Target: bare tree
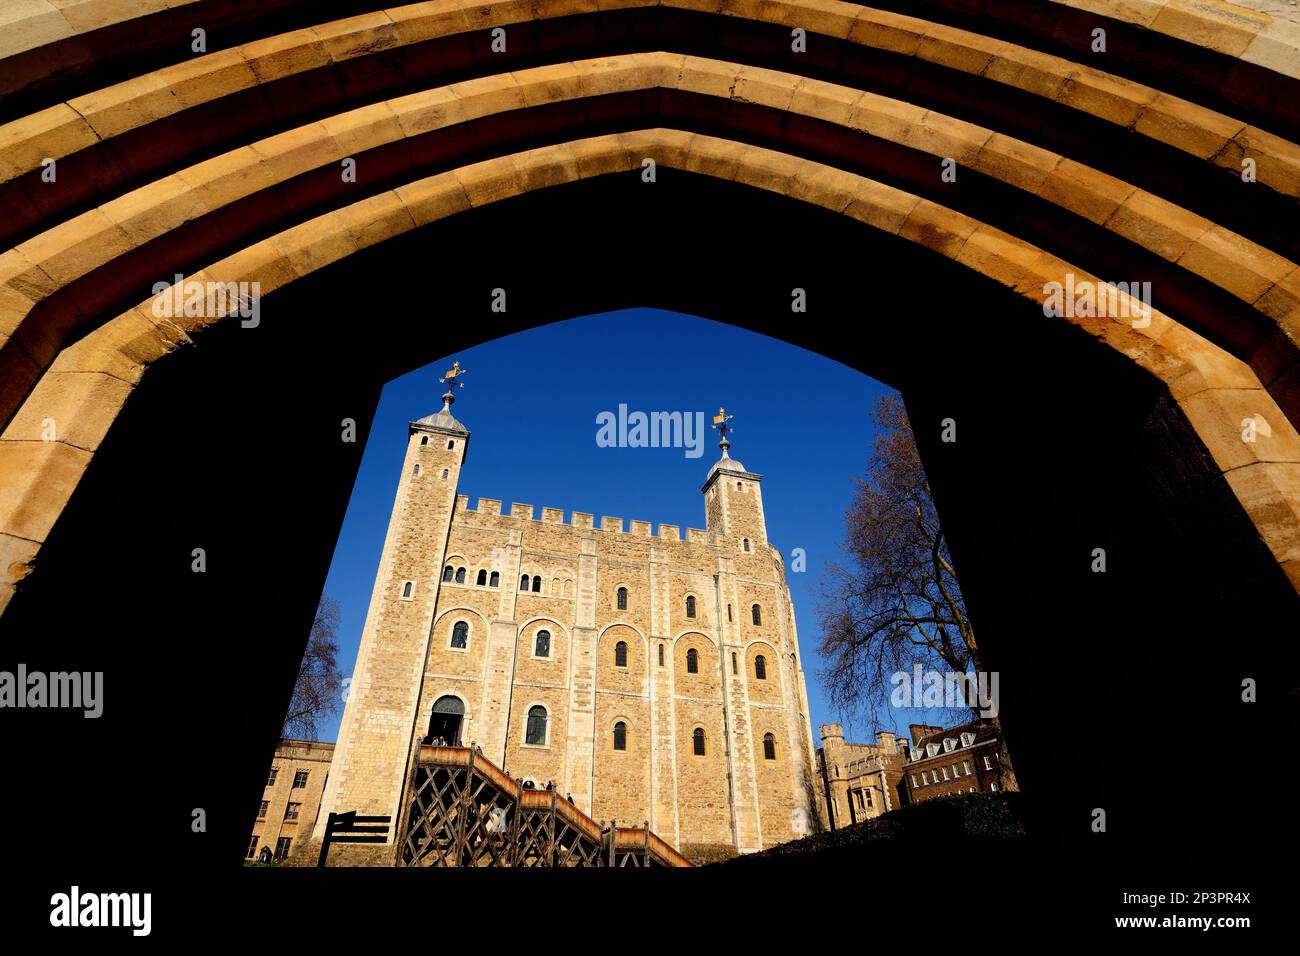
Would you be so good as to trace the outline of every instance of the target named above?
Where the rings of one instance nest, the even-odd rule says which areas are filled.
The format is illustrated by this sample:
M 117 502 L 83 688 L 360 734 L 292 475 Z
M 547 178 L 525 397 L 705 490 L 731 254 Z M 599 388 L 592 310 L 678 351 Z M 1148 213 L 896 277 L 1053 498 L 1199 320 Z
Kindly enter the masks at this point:
M 324 596 L 318 606 L 282 732 L 282 736 L 306 739 L 315 739 L 319 722 L 329 718 L 338 711 L 341 701 L 342 676 L 336 664 L 337 643 L 336 639 L 340 618 L 340 605 L 336 599 Z
M 831 565 L 820 608 L 822 667 L 818 674 L 831 701 L 842 712 L 865 713 L 876 723 L 882 704 L 890 697 L 892 674 L 911 671 L 915 665 L 959 673 L 984 672 L 982 659 L 903 403 L 896 394 L 881 397 L 871 416 L 877 430 L 872 459 L 845 514 L 847 566 Z M 998 717 L 992 717 L 999 739 L 1002 789 L 1018 790 Z M 968 697 L 966 702 L 976 717 L 981 717 L 976 701 Z

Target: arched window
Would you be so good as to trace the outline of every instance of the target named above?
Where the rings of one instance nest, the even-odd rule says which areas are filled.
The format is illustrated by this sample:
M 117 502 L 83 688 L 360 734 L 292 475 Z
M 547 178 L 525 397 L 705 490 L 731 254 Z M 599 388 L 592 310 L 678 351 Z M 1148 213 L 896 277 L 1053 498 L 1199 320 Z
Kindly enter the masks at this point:
M 705 731 L 701 728 L 696 728 L 693 732 L 693 754 L 702 756 L 706 754 L 705 737 Z
M 758 655 L 755 659 L 755 675 L 758 680 L 766 680 L 766 663 L 764 655 Z
M 620 587 L 617 591 L 617 609 L 621 611 L 627 610 L 628 604 L 628 593 L 626 587 Z
M 525 743 L 532 745 L 545 745 L 547 734 L 547 712 L 544 706 L 535 705 L 530 708 L 528 712 Z
M 695 618 L 696 614 L 696 601 L 694 596 L 687 596 L 686 601 L 686 618 Z
M 620 640 L 615 647 L 615 666 L 622 667 L 627 667 L 627 644 Z
M 532 591 L 535 593 L 541 593 L 542 587 L 542 580 L 540 576 L 534 576 L 532 580 Z
M 732 621 L 732 605 L 728 604 L 727 606 L 727 610 L 728 622 Z
M 664 645 L 660 644 L 658 648 L 658 662 L 659 666 L 663 667 L 665 662 Z
M 404 598 L 409 598 L 412 596 L 413 586 L 413 582 L 407 581 L 404 585 L 402 596 Z
M 763 743 L 764 759 L 769 760 L 776 760 L 775 740 L 774 736 L 771 732 L 764 734 Z
M 413 467 L 413 474 L 418 476 L 420 472 L 420 466 L 417 462 Z
M 741 481 L 737 481 L 736 486 L 737 490 L 741 490 L 743 486 Z
M 451 643 L 450 647 L 463 649 L 467 647 L 468 631 L 468 624 L 464 621 L 457 621 L 453 627 Z
M 530 579 L 528 575 L 521 576 L 519 590 L 526 592 L 529 590 Z
M 623 721 L 619 721 L 614 725 L 613 742 L 613 746 L 615 750 L 622 751 L 626 751 L 627 747 L 627 729 L 626 725 Z
M 557 578 L 552 578 L 550 593 L 553 596 L 558 596 L 560 593 L 560 580 Z
M 748 538 L 744 538 L 742 543 L 744 552 L 750 552 L 750 542 Z
M 452 566 L 449 565 L 444 568 L 442 579 L 443 582 L 450 582 L 453 580 L 454 570 Z
M 698 651 L 694 648 L 689 648 L 686 656 L 687 664 L 687 669 L 688 673 L 698 673 Z
M 535 656 L 539 657 L 548 658 L 550 649 L 550 635 L 548 630 L 542 630 L 536 633 L 535 648 Z
M 752 621 L 755 626 L 761 626 L 762 622 L 761 615 L 761 607 L 757 604 L 752 605 Z
M 493 571 L 490 575 L 489 586 L 492 588 L 498 588 L 500 584 L 500 576 L 499 572 Z
M 420 444 L 423 445 L 428 445 L 428 435 L 422 436 Z
M 466 568 L 461 567 L 456 570 L 455 584 L 464 584 L 466 579 Z
M 454 444 L 455 446 L 454 440 L 450 440 L 452 441 L 449 441 L 447 446 L 448 450 L 450 450 L 454 449 Z
M 735 652 L 732 652 L 731 657 L 732 669 L 734 674 L 738 673 L 737 666 L 737 656 Z
M 476 581 L 477 586 L 485 586 L 487 581 L 487 574 L 486 569 L 479 569 Z

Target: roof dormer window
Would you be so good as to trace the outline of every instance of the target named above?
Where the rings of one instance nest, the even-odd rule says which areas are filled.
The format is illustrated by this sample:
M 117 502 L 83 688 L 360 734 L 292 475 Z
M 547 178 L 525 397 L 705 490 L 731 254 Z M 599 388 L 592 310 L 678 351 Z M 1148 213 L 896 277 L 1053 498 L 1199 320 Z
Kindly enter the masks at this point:
M 928 756 L 933 757 L 939 752 L 939 748 L 938 744 L 930 743 L 926 748 Z
M 972 745 L 975 739 L 975 735 L 970 732 L 964 732 L 961 736 L 961 745 L 968 747 Z
M 950 752 L 957 746 L 957 740 L 950 738 L 945 738 L 943 742 L 945 752 Z

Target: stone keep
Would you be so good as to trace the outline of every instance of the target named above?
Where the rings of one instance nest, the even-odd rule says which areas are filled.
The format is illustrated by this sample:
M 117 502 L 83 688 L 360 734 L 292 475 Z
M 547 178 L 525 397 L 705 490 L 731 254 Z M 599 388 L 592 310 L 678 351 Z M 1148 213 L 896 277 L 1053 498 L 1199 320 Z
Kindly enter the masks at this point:
M 707 531 L 661 524 L 652 536 L 650 522 L 601 517 L 575 512 L 566 524 L 563 510 L 515 503 L 504 513 L 498 500 L 480 499 L 474 509 L 456 492 L 471 433 L 452 415 L 450 391 L 440 412 L 410 423 L 407 450 L 315 838 L 330 811 L 390 815 L 397 829 L 413 747 L 429 732 L 435 702 L 463 711 L 459 736 L 513 776 L 555 785 L 595 819 L 649 827 L 679 848 L 731 846 L 744 853 L 793 839 L 819 826 L 811 727 L 794 617 L 780 552 L 767 542 L 760 476 L 729 456 L 727 439 L 703 486 Z

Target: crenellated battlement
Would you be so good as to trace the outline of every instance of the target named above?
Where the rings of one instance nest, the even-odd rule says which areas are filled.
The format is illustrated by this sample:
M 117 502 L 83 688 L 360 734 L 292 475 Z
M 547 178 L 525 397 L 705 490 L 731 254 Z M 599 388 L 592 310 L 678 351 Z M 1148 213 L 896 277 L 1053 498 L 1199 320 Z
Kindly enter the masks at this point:
M 787 586 L 781 567 L 768 559 L 760 490 L 750 474 L 724 463 L 726 479 L 704 493 L 703 528 L 461 494 L 460 474 L 429 468 L 400 484 L 372 599 L 357 673 L 367 676 L 349 703 L 341 733 L 351 776 L 333 775 L 330 807 L 415 814 L 411 789 L 398 793 L 396 783 L 412 746 L 419 746 L 419 763 L 446 769 L 453 749 L 476 772 L 498 773 L 501 793 L 535 808 L 581 807 L 579 820 L 656 821 L 696 847 L 732 845 L 743 852 L 805 834 L 817 807 L 804 782 L 813 778 L 815 753 Z M 650 766 L 676 769 L 650 776 L 604 739 L 612 733 L 630 734 Z M 616 827 L 607 849 L 626 837 L 645 851 L 645 831 Z M 533 744 L 538 710 L 556 734 L 546 747 Z M 717 729 L 713 744 L 700 752 L 694 738 L 702 723 Z M 829 764 L 843 768 L 844 745 L 837 737 Z M 554 782 L 550 791 L 524 787 L 525 780 Z M 772 752 L 784 765 L 755 764 Z M 451 746 L 423 746 L 429 738 L 450 740 Z M 440 836 L 419 851 L 446 847 Z M 650 496 L 629 494 L 646 507 Z
M 461 515 L 472 515 L 497 518 L 507 521 L 529 521 L 568 526 L 578 530 L 586 530 L 644 538 L 652 538 L 668 542 L 709 544 L 712 535 L 707 529 L 687 528 L 683 537 L 680 525 L 635 519 L 626 522 L 622 517 L 602 515 L 597 523 L 594 514 L 574 511 L 566 513 L 566 509 L 548 506 L 540 508 L 528 503 L 513 502 L 505 510 L 500 499 L 479 497 L 472 508 L 468 495 L 456 495 L 456 512 Z

